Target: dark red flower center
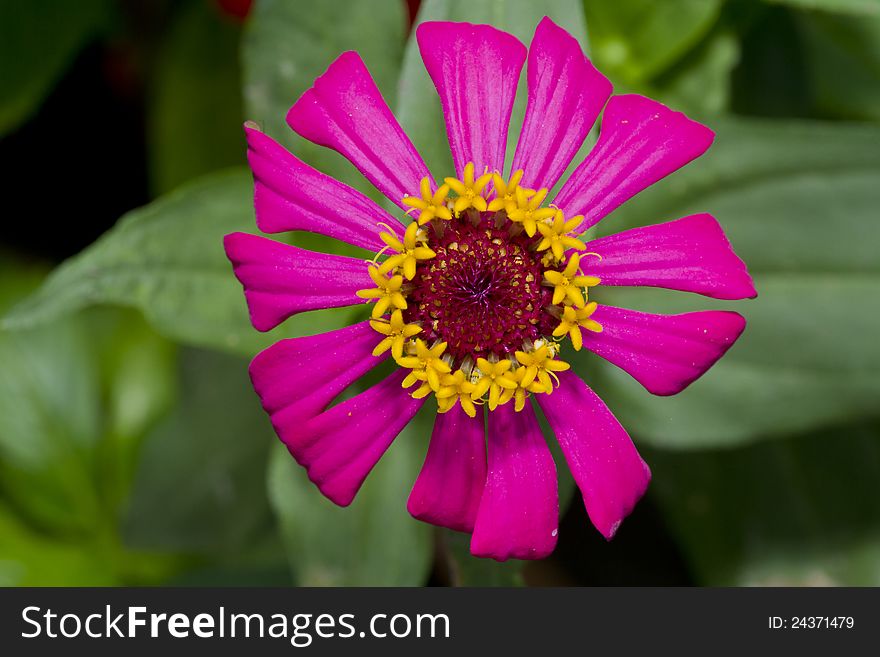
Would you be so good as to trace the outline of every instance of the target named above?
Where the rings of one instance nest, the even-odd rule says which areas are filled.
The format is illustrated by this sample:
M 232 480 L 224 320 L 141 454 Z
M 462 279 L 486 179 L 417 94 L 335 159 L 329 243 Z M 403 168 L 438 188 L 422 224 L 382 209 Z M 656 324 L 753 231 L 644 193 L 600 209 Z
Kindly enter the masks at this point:
M 447 342 L 447 351 L 459 364 L 467 356 L 488 358 L 490 354 L 503 358 L 523 348 L 524 343 L 549 335 L 557 322 L 543 310 L 552 302 L 552 289 L 542 285 L 542 254 L 535 251 L 536 240 L 528 236 L 502 214 L 469 210 L 449 221 L 433 222 L 425 227 L 428 246 L 436 253 L 436 257 L 419 262 L 408 297 L 409 305 L 403 316 L 407 323 L 420 323 L 423 331 L 422 337 L 430 344 L 434 341 Z

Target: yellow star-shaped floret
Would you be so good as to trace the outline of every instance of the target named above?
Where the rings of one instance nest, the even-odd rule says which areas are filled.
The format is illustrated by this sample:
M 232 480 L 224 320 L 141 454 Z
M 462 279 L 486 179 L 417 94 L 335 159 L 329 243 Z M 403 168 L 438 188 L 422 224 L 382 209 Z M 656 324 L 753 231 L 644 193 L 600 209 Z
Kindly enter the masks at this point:
M 518 368 L 527 370 L 521 382 L 522 387 L 528 387 L 533 381 L 537 380 L 543 388 L 543 392 L 550 393 L 553 389 L 551 377 L 551 373 L 568 370 L 571 366 L 563 361 L 556 359 L 554 352 L 547 345 L 543 345 L 530 352 L 519 351 L 515 352 L 515 357 L 522 367 Z
M 404 198 L 402 202 L 409 207 L 421 210 L 417 220 L 419 225 L 424 225 L 436 218 L 449 221 L 453 216 L 446 204 L 446 198 L 450 190 L 449 186 L 445 184 L 439 187 L 436 192 L 431 192 L 430 178 L 426 177 L 421 180 L 420 187 L 421 198 L 410 196 Z
M 552 302 L 555 306 L 565 301 L 577 307 L 583 307 L 586 302 L 583 292 L 583 288 L 595 286 L 600 283 L 600 279 L 594 276 L 587 276 L 578 274 L 580 258 L 580 254 L 574 253 L 570 258 L 565 268 L 561 272 L 554 270 L 548 270 L 544 272 L 544 279 L 554 287 Z
M 574 349 L 578 352 L 582 347 L 582 338 L 581 327 L 593 332 L 601 332 L 603 329 L 601 324 L 591 318 L 597 307 L 597 302 L 589 302 L 584 307 L 578 308 L 567 306 L 563 309 L 563 314 L 560 320 L 560 324 L 554 329 L 553 336 L 558 337 L 568 334 L 572 342 Z
M 407 309 L 407 303 L 401 289 L 403 282 L 403 277 L 399 275 L 388 277 L 379 271 L 378 267 L 370 266 L 368 270 L 370 276 L 376 284 L 377 288 L 365 289 L 356 292 L 359 297 L 369 299 L 378 299 L 371 313 L 372 319 L 377 319 L 386 313 L 389 308 L 394 307 L 401 310 Z
M 537 227 L 543 238 L 536 249 L 542 251 L 549 249 L 558 262 L 562 260 L 567 249 L 573 249 L 581 251 L 586 249 L 585 243 L 579 239 L 570 235 L 583 221 L 583 216 L 576 216 L 566 221 L 562 211 L 556 208 L 552 223 L 539 223 Z
M 449 412 L 458 401 L 465 413 L 472 418 L 476 416 L 476 409 L 471 397 L 475 385 L 471 382 L 463 371 L 459 369 L 453 373 L 444 375 L 441 379 L 441 387 L 436 394 L 440 413 Z
M 518 413 L 525 408 L 526 392 L 539 393 L 548 392 L 541 383 L 531 376 L 531 383 L 524 383 L 529 373 L 528 368 L 521 366 L 507 373 L 508 378 L 516 384 L 516 389 L 505 389 L 502 393 L 500 401 L 502 405 L 506 403 L 511 399 L 515 400 L 514 408 Z
M 538 223 L 554 215 L 555 210 L 551 208 L 540 208 L 541 204 L 547 195 L 548 191 L 545 187 L 536 191 L 517 186 L 515 193 L 515 204 L 508 205 L 507 213 L 510 220 L 522 224 L 528 236 L 531 237 L 535 235 Z
M 492 175 L 494 189 L 496 196 L 488 205 L 488 210 L 494 212 L 502 210 L 506 210 L 509 206 L 516 207 L 516 191 L 524 173 L 522 168 L 512 173 L 509 182 L 505 182 L 502 176 L 496 173 Z M 526 190 L 527 193 L 535 193 L 531 190 Z
M 488 400 L 490 410 L 494 410 L 499 405 L 503 389 L 515 389 L 517 384 L 504 374 L 512 368 L 512 362 L 507 359 L 494 363 L 482 358 L 477 358 L 477 366 L 482 375 L 475 385 L 470 397 L 475 401 L 481 399 L 488 391 L 489 395 Z
M 396 236 L 389 232 L 381 232 L 380 237 L 389 248 L 397 252 L 396 254 L 388 257 L 379 268 L 380 273 L 384 274 L 388 272 L 399 268 L 407 280 L 412 280 L 415 275 L 418 261 L 434 258 L 437 254 L 425 245 L 419 234 L 419 226 L 417 222 L 412 222 L 406 229 L 403 241 L 399 240 Z
M 430 348 L 420 339 L 415 340 L 415 354 L 397 359 L 399 365 L 412 370 L 403 381 L 403 388 L 411 387 L 416 381 L 422 381 L 427 383 L 430 391 L 438 392 L 441 387 L 441 376 L 451 372 L 450 366 L 441 358 L 448 344 L 446 342 L 440 343 Z
M 474 174 L 475 165 L 471 162 L 465 166 L 462 180 L 450 177 L 445 178 L 444 182 L 459 196 L 454 199 L 453 210 L 459 214 L 470 207 L 482 212 L 487 210 L 487 201 L 482 195 L 483 189 L 492 178 L 492 174 L 486 173 L 475 179 Z
M 421 332 L 422 328 L 415 324 L 405 324 L 400 310 L 395 310 L 392 314 L 389 322 L 377 320 L 371 320 L 370 325 L 374 330 L 385 336 L 373 350 L 373 355 L 378 356 L 391 349 L 392 356 L 397 360 L 403 357 L 403 352 L 406 341 L 411 337 Z

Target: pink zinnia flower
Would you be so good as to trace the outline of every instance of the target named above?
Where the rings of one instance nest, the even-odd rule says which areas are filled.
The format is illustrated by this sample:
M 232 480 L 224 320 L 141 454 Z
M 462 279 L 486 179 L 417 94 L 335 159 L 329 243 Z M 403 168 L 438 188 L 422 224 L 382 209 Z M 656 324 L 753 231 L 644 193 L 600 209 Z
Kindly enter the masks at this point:
M 610 410 L 564 361 L 565 350 L 586 348 L 628 372 L 652 394 L 675 395 L 704 373 L 739 338 L 746 321 L 737 313 L 717 310 L 663 316 L 602 305 L 590 299 L 596 285 L 665 287 L 730 300 L 756 296 L 753 282 L 713 217 L 702 214 L 584 242 L 577 237 L 631 197 L 702 154 L 714 140 L 712 130 L 638 94 L 610 97 L 612 84 L 592 66 L 573 37 L 546 17 L 537 27 L 530 51 L 513 36 L 486 25 L 440 22 L 420 24 L 416 33 L 424 63 L 440 94 L 456 175 L 437 183 L 389 109 L 357 53 L 343 53 L 288 112 L 287 122 L 299 135 L 346 156 L 375 187 L 406 212 L 404 224 L 357 191 L 307 166 L 253 126 L 246 126 L 258 228 L 264 232 L 311 231 L 378 253 L 372 262 L 314 252 L 240 232 L 225 237 L 226 252 L 244 289 L 253 326 L 265 332 L 298 312 L 373 302 L 371 319 L 321 335 L 282 340 L 256 356 L 250 368 L 253 384 L 280 438 L 325 496 L 342 507 L 349 504 L 380 457 L 429 397 L 438 410 L 428 452 L 407 504 L 410 513 L 421 520 L 472 534 L 471 553 L 496 559 L 545 557 L 555 548 L 559 511 L 555 465 L 531 405 L 536 400 L 555 433 L 595 527 L 609 540 L 646 490 L 651 472 Z M 503 177 L 508 128 L 518 80 L 528 53 L 528 105 L 508 178 Z M 390 356 L 401 367 L 374 387 L 331 407 L 331 402 L 352 383 Z M 604 107 L 599 141 L 548 205 L 549 195 Z

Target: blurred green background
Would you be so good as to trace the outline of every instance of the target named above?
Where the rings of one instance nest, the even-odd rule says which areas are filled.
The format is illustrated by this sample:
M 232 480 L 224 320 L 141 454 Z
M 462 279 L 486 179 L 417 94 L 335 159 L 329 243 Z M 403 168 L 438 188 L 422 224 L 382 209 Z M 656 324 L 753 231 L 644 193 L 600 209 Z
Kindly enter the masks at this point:
M 1 0 L 0 10 L 0 149 L 4 206 L 0 240 L 0 585 L 326 585 L 636 585 L 880 585 L 880 213 L 880 0 L 340 0 L 321 2 L 298 0 Z M 241 123 L 251 118 L 309 163 L 375 196 L 343 159 L 302 141 L 284 126 L 284 112 L 342 50 L 360 50 L 386 98 L 438 178 L 451 171 L 438 102 L 410 37 L 413 21 L 439 19 L 490 22 L 527 42 L 545 13 L 576 35 L 618 91 L 648 94 L 709 124 L 719 135 L 708 155 L 644 193 L 602 223 L 604 233 L 706 211 L 715 214 L 755 276 L 759 299 L 726 305 L 745 314 L 750 323 L 743 338 L 713 370 L 676 398 L 653 398 L 623 374 L 581 352 L 574 365 L 628 427 L 655 474 L 647 496 L 610 544 L 590 526 L 563 462 L 559 461 L 563 515 L 557 552 L 544 562 L 495 564 L 467 556 L 467 537 L 415 522 L 405 512 L 405 499 L 424 457 L 431 418 L 425 413 L 393 444 L 350 509 L 339 510 L 321 497 L 275 439 L 246 376 L 248 358 L 280 336 L 314 333 L 352 320 L 351 309 L 300 315 L 266 336 L 249 327 L 243 296 L 222 251 L 221 237 L 234 230 L 255 232 Z M 679 293 L 599 290 L 597 300 L 656 312 L 720 306 Z M 298 235 L 301 244 L 327 249 L 338 245 Z M 511 130 L 515 138 L 525 101 L 520 95 Z

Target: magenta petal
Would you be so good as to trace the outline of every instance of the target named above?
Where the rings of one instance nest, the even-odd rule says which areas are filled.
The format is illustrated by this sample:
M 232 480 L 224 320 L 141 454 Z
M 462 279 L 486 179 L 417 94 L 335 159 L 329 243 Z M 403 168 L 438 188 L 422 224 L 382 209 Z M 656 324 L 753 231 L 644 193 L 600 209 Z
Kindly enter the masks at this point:
M 378 236 L 380 222 L 394 226 L 398 221 L 366 196 L 305 164 L 268 136 L 253 128 L 245 127 L 248 144 L 248 160 L 254 176 L 254 202 L 257 226 L 262 232 L 306 231 L 326 235 L 375 252 L 385 246 Z
M 425 66 L 438 91 L 446 120 L 447 132 L 454 164 L 459 178 L 468 162 L 473 162 L 478 176 L 485 171 L 503 171 L 508 128 L 519 77 L 527 52 L 525 46 L 514 37 L 491 26 L 446 22 L 425 22 L 417 28 L 416 36 Z
M 521 185 L 536 189 L 554 186 L 582 144 L 612 91 L 612 85 L 591 63 L 584 55 L 576 39 L 546 16 L 538 25 L 528 54 L 528 101 L 523 125 L 513 162 L 512 170 L 524 169 Z
M 657 395 L 672 395 L 681 391 L 706 372 L 733 344 L 743 332 L 747 321 L 738 313 L 727 311 L 703 311 L 672 315 L 660 315 L 600 305 L 591 317 L 602 325 L 603 329 L 600 333 L 582 329 L 583 346 L 629 373 L 650 392 Z
M 348 257 L 318 253 L 299 248 L 262 237 L 243 233 L 233 233 L 225 236 L 224 243 L 227 256 L 233 265 L 235 275 L 243 286 L 253 326 L 260 331 L 270 330 L 292 315 L 304 311 L 353 305 L 364 302 L 355 295 L 358 290 L 376 287 L 363 260 Z
M 413 145 L 391 112 L 359 55 L 355 52 L 346 52 L 339 56 L 289 110 L 287 120 L 291 128 L 306 139 L 338 151 L 352 162 L 371 183 L 391 200 L 402 207 L 402 199 L 409 195 L 418 195 L 421 178 L 430 177 L 429 171 Z
M 387 353 L 378 357 L 372 355 L 372 351 L 382 336 L 374 331 L 366 321 L 351 326 L 313 336 L 281 340 L 258 354 L 251 363 L 249 370 L 252 383 L 280 436 L 285 427 L 301 425 L 319 414 L 348 386 L 388 357 Z
M 652 286 L 697 293 L 720 299 L 734 299 L 753 298 L 757 294 L 752 280 L 743 261 L 736 255 L 718 222 L 710 214 L 697 214 L 666 223 L 631 229 L 587 243 L 587 251 L 600 254 L 601 258 L 584 258 L 585 267 L 591 275 L 599 276 L 603 285 L 622 286 Z
M 632 510 L 645 491 L 651 478 L 650 470 L 640 456 L 627 433 L 600 398 L 576 375 L 570 371 L 559 373 L 559 387 L 550 395 L 535 395 L 557 439 L 574 478 L 583 496 L 587 512 L 594 526 L 609 540 L 613 537 L 622 521 Z
M 556 546 L 559 510 L 556 467 L 540 429 L 531 404 L 527 404 L 522 412 L 515 412 L 512 402 L 497 408 L 488 414 L 488 473 L 486 485 L 480 504 L 471 543 L 471 551 L 475 556 L 488 557 L 501 561 L 511 558 L 526 559 L 538 559 L 548 556 Z
M 342 507 L 351 503 L 367 475 L 400 432 L 415 415 L 425 399 L 414 399 L 400 386 L 407 372 L 399 369 L 365 392 L 334 406 L 306 422 L 292 418 L 276 425 L 279 435 L 296 461 L 306 468 L 309 477 L 326 497 Z
M 554 202 L 569 216 L 584 214 L 585 220 L 580 229 L 586 230 L 630 198 L 704 153 L 712 143 L 715 135 L 710 129 L 655 101 L 639 95 L 621 95 L 612 97 L 605 108 L 599 140 L 593 149 L 565 183 Z
M 468 533 L 473 531 L 479 505 L 485 484 L 487 467 L 484 422 L 482 412 L 472 419 L 457 405 L 447 412 L 437 414 L 427 456 L 409 497 L 407 508 L 415 518 L 433 524 Z

